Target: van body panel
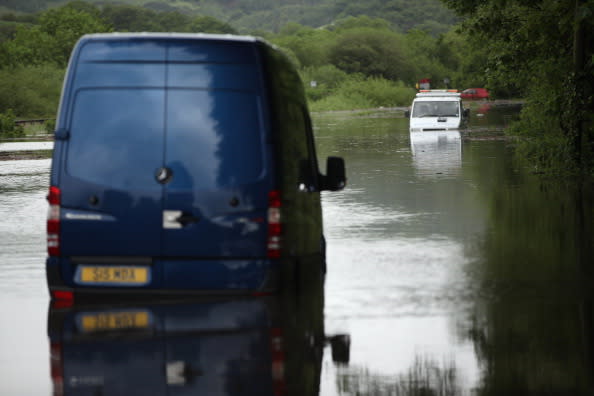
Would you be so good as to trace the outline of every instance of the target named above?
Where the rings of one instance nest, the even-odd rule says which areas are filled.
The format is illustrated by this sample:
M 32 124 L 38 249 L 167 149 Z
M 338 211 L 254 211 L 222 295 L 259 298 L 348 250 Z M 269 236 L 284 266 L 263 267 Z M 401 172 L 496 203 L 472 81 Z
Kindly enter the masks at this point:
M 293 67 L 279 51 L 257 39 L 228 36 L 168 34 L 98 34 L 84 36 L 74 49 L 65 79 L 58 115 L 56 139 L 50 183 L 61 190 L 60 217 L 60 256 L 47 259 L 49 287 L 92 291 L 111 286 L 81 282 L 81 266 L 119 266 L 137 258 L 148 258 L 146 262 L 132 264 L 149 270 L 146 282 L 135 285 L 110 285 L 121 289 L 186 290 L 258 290 L 271 284 L 278 274 L 280 261 L 267 258 L 269 227 L 269 193 L 275 189 L 281 194 L 282 254 L 286 258 L 323 253 L 323 235 L 317 161 L 311 125 L 300 80 Z
M 278 186 L 283 195 L 282 217 L 284 226 L 283 243 L 284 253 L 288 255 L 310 254 L 322 254 L 323 232 L 321 205 L 319 189 L 319 171 L 313 138 L 313 130 L 304 99 L 303 86 L 298 79 L 298 75 L 286 72 L 291 69 L 288 59 L 266 46 L 263 50 L 267 55 L 265 67 L 268 83 L 271 107 L 273 111 L 271 119 L 277 141 L 275 146 L 276 166 L 278 170 Z
M 215 289 L 222 290 L 259 290 L 263 288 L 274 271 L 268 259 L 222 260 L 201 260 L 197 267 L 195 260 L 184 260 L 178 259 L 160 261 L 157 263 L 167 269 L 164 275 L 162 286 L 167 289 L 190 289 L 209 290 Z

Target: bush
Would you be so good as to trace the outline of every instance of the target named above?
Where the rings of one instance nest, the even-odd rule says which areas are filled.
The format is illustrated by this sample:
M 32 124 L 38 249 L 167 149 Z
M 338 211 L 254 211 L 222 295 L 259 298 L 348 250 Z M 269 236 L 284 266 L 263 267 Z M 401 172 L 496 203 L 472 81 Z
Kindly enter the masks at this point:
M 319 67 L 311 67 L 303 69 L 300 72 L 301 77 L 305 85 L 305 91 L 309 101 L 318 101 L 332 94 L 339 85 L 349 77 L 348 74 L 332 65 L 326 65 Z
M 0 137 L 19 137 L 24 135 L 24 129 L 20 126 L 15 125 L 15 118 L 14 113 L 12 109 L 8 109 L 5 113 L 0 113 Z
M 44 126 L 44 130 L 47 132 L 45 133 L 51 134 L 55 131 L 56 121 L 55 119 L 49 119 L 45 121 Z
M 359 94 L 356 95 L 346 96 L 342 93 L 337 93 L 337 94 L 329 96 L 317 101 L 311 103 L 310 107 L 312 111 L 323 111 L 346 110 L 365 109 L 374 107 L 372 103 L 364 96 Z
M 372 77 L 384 78 L 394 80 L 413 81 L 414 65 L 410 64 L 406 51 L 406 46 L 402 35 L 386 30 L 373 30 L 368 28 L 348 30 L 340 36 L 329 50 L 329 62 L 347 73 L 360 73 Z
M 362 79 L 359 75 L 346 80 L 328 95 L 314 101 L 310 95 L 309 97 L 311 101 L 310 106 L 314 111 L 346 110 L 380 107 L 409 106 L 416 92 L 413 88 L 407 87 L 401 82 L 394 82 L 380 78 Z
M 339 91 L 346 96 L 362 95 L 371 103 L 376 107 L 382 106 L 386 107 L 405 106 L 409 105 L 414 97 L 416 92 L 413 88 L 407 87 L 401 82 L 394 82 L 381 78 L 372 78 L 361 81 L 348 81 L 340 86 Z
M 349 75 L 333 65 L 328 64 L 320 67 L 310 67 L 302 69 L 300 72 L 303 81 L 308 85 L 310 81 L 316 81 L 318 87 L 322 86 L 330 89 L 334 89 L 341 83 L 347 79 Z
M 31 66 L 0 69 L 0 112 L 12 109 L 17 116 L 23 118 L 50 118 L 56 115 L 62 84 L 64 72 L 62 68 L 50 64 L 41 66 Z

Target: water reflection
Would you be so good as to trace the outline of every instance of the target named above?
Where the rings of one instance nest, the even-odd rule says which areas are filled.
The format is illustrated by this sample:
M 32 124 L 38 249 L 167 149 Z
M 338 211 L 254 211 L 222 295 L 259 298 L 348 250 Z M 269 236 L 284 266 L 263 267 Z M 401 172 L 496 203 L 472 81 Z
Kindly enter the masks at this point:
M 417 356 L 412 363 L 411 367 L 402 373 L 392 377 L 375 375 L 365 370 L 341 376 L 339 388 L 340 393 L 346 395 L 408 395 L 412 396 L 423 395 L 457 395 L 464 394 L 464 388 L 458 377 L 459 373 L 453 361 L 447 362 L 437 362 L 429 357 Z
M 410 136 L 406 126 L 394 121 L 389 130 L 377 122 L 375 129 L 353 129 L 354 123 L 347 125 L 346 131 L 320 128 L 320 155 L 339 146 L 349 166 L 349 187 L 340 194 L 323 197 L 329 242 L 326 329 L 348 329 L 354 340 L 349 366 L 330 370 L 336 379 L 336 388 L 323 394 L 395 395 L 448 394 L 497 395 L 594 394 L 594 306 L 592 296 L 594 244 L 594 194 L 573 181 L 562 184 L 546 183 L 518 168 L 513 159 L 513 147 L 503 140 L 462 140 L 463 156 L 456 171 L 445 177 L 434 177 L 441 167 L 417 163 L 415 140 L 411 136 L 410 151 L 404 151 L 403 136 Z M 515 116 L 494 105 L 475 124 L 498 117 L 499 123 L 485 125 L 493 131 Z M 440 156 L 437 142 L 432 142 L 435 156 L 428 158 L 426 164 Z
M 481 103 L 477 108 L 473 110 L 470 117 L 468 126 L 471 131 L 492 130 L 490 131 L 496 130 L 501 131 L 508 126 L 509 126 L 512 121 L 518 118 L 518 115 L 522 107 L 522 102 L 503 102 L 499 103 L 487 102 Z
M 453 162 L 448 158 L 449 150 L 444 153 L 445 166 L 431 167 L 432 156 L 424 158 L 426 176 L 421 174 L 416 166 L 408 123 L 402 118 L 379 118 L 369 127 L 370 120 L 332 119 L 328 116 L 318 120 L 317 142 L 321 157 L 339 148 L 348 165 L 349 186 L 339 194 L 323 195 L 325 230 L 328 240 L 328 268 L 326 326 L 329 331 L 348 331 L 353 340 L 349 367 L 326 368 L 326 374 L 335 378 L 335 387 L 325 384 L 322 395 L 356 395 L 432 394 L 440 389 L 471 389 L 480 377 L 472 344 L 457 328 L 469 306 L 465 268 L 469 261 L 465 247 L 466 239 L 475 239 L 484 226 L 483 208 L 476 198 L 476 190 L 461 160 L 461 141 L 458 135 L 451 138 L 456 143 Z M 479 161 L 495 154 L 491 144 L 478 155 L 473 147 L 469 158 Z M 425 143 L 439 155 L 437 138 Z M 435 178 L 444 168 L 452 173 Z
M 592 292 L 594 245 L 594 193 L 578 184 L 544 182 L 516 167 L 512 147 L 502 140 L 462 140 L 462 165 L 449 177 L 425 177 L 415 166 L 407 122 L 401 117 L 322 116 L 315 120 L 319 156 L 344 155 L 348 165 L 349 187 L 342 192 L 323 196 L 324 216 L 328 250 L 328 271 L 324 291 L 308 292 L 307 285 L 316 283 L 305 278 L 291 300 L 276 300 L 271 298 L 222 301 L 197 301 L 160 304 L 83 305 L 51 308 L 48 317 L 53 356 L 61 358 L 53 373 L 56 385 L 63 377 L 65 394 L 77 394 L 98 390 L 99 376 L 111 375 L 110 387 L 101 388 L 104 393 L 122 391 L 118 384 L 142 380 L 155 386 L 144 393 L 207 393 L 207 384 L 215 392 L 243 394 L 274 392 L 271 329 L 283 329 L 286 394 L 353 395 L 594 395 L 594 301 Z M 4 373 L 0 394 L 49 394 L 48 344 L 43 324 L 47 299 L 43 267 L 48 161 L 5 161 L 0 163 L 0 211 L 4 220 L 0 225 L 0 296 L 11 325 L 0 326 L 0 365 Z M 334 359 L 329 347 L 330 334 L 351 334 L 352 346 Z M 129 329 L 100 329 L 116 322 Z M 265 383 L 261 386 L 246 379 L 248 375 Z
M 349 337 L 344 335 L 325 336 L 323 320 L 323 275 L 310 273 L 301 275 L 294 291 L 277 296 L 262 296 L 253 298 L 184 300 L 168 302 L 79 303 L 75 306 L 65 306 L 60 302 L 50 305 L 48 317 L 48 330 L 52 360 L 51 372 L 55 395 L 160 395 L 181 394 L 230 395 L 319 395 L 323 351 L 326 344 L 333 345 L 332 355 L 337 362 L 348 362 Z
M 594 392 L 594 339 L 594 318 L 592 285 L 594 270 L 592 263 L 594 240 L 594 212 L 592 208 L 592 190 L 571 182 L 555 183 L 525 175 L 515 179 L 515 183 L 500 183 L 496 189 L 486 188 L 481 192 L 490 204 L 490 230 L 478 247 L 482 256 L 471 267 L 476 288 L 474 310 L 469 320 L 468 335 L 475 345 L 484 374 L 480 393 L 485 395 L 506 394 L 539 395 L 544 394 L 560 394 L 585 395 Z
M 49 150 L 53 149 L 54 142 L 50 141 L 44 141 L 40 142 L 0 142 L 0 152 L 7 152 L 30 151 L 45 150 Z
M 411 150 L 413 157 L 413 164 L 419 175 L 427 176 L 442 175 L 455 175 L 460 171 L 462 160 L 462 149 L 461 136 L 459 131 L 430 131 L 416 132 L 410 131 Z

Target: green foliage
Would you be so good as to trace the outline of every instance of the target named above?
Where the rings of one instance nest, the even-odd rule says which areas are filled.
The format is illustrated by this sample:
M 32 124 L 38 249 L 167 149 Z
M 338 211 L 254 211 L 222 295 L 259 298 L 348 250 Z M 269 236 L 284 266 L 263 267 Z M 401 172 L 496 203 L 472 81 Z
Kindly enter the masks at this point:
M 50 134 L 54 132 L 55 131 L 56 121 L 55 119 L 49 119 L 44 122 L 44 129 L 47 134 Z
M 320 67 L 315 67 L 303 68 L 301 71 L 301 78 L 305 85 L 305 90 L 308 100 L 313 102 L 318 101 L 332 94 L 339 85 L 348 78 L 348 74 L 332 65 L 325 65 Z
M 14 113 L 11 109 L 7 109 L 4 113 L 0 113 L 0 137 L 19 137 L 24 135 L 24 131 L 22 127 L 15 125 L 15 117 Z
M 156 12 L 151 10 L 133 6 L 123 5 L 105 5 L 101 11 L 101 17 L 105 20 L 109 21 L 113 27 L 113 31 L 160 31 L 159 27 L 156 21 Z
M 381 78 L 372 78 L 361 81 L 355 80 L 348 80 L 339 86 L 338 92 L 344 96 L 361 95 L 367 98 L 374 107 L 389 107 L 409 105 L 414 97 L 416 92 L 412 87 L 407 87 L 401 82 L 394 82 Z
M 348 73 L 359 73 L 373 77 L 378 77 L 395 80 L 402 80 L 412 83 L 414 79 L 412 67 L 407 61 L 404 41 L 402 36 L 388 30 L 378 30 L 367 28 L 356 28 L 343 32 L 330 49 L 329 56 L 330 62 L 338 68 Z
M 333 30 L 340 31 L 359 28 L 369 28 L 377 30 L 392 30 L 392 27 L 389 22 L 385 19 L 381 18 L 373 18 L 366 15 L 363 15 L 358 17 L 350 16 L 346 18 L 338 20 L 332 27 Z
M 17 11 L 26 12 L 34 12 L 39 11 L 43 9 L 48 6 L 48 1 L 42 0 L 2 0 L 1 5 L 9 9 Z
M 445 77 L 453 79 L 453 70 L 446 67 L 439 57 L 438 48 L 439 50 L 439 41 L 424 31 L 413 29 L 406 34 L 404 38 L 405 49 L 402 51 L 405 55 L 405 59 L 409 66 L 411 76 L 407 79 L 411 84 L 422 78 L 429 78 L 433 83 L 441 82 Z
M 484 46 L 480 46 L 480 41 L 470 35 L 470 34 L 453 29 L 445 34 L 439 36 L 437 40 L 435 57 L 443 65 L 445 69 L 451 73 L 450 78 L 452 82 L 452 87 L 462 89 L 470 87 L 483 87 L 487 85 L 486 73 L 487 67 L 487 51 Z M 502 92 L 498 92 L 489 86 L 492 95 L 502 94 Z M 504 97 L 509 95 L 500 95 Z
M 329 63 L 328 55 L 329 49 L 333 44 L 335 39 L 335 34 L 325 29 L 315 29 L 297 24 L 293 23 L 285 26 L 278 35 L 272 38 L 273 43 L 282 48 L 290 49 L 298 61 L 298 64 L 302 67 L 318 67 Z
M 212 17 L 208 16 L 201 16 L 193 19 L 189 24 L 187 29 L 190 32 L 219 33 L 220 34 L 237 34 L 237 31 L 230 25 Z
M 334 89 L 341 83 L 347 79 L 348 75 L 347 73 L 337 68 L 333 65 L 328 64 L 318 67 L 303 68 L 301 71 L 302 80 L 308 83 L 314 80 L 317 84 L 317 87 L 326 87 L 330 89 Z
M 316 101 L 311 102 L 310 108 L 315 111 L 340 110 L 348 110 L 369 108 L 403 106 L 409 105 L 416 92 L 413 88 L 405 86 L 403 83 L 395 83 L 382 78 L 376 78 L 364 79 L 359 76 L 354 76 L 345 80 L 337 86 L 335 90 L 330 90 L 328 95 L 323 97 Z
M 102 18 L 110 23 L 115 31 L 141 31 L 164 32 L 196 32 L 230 34 L 236 34 L 237 32 L 231 25 L 209 16 L 194 16 L 175 11 L 161 12 L 150 9 L 126 5 L 107 5 L 102 8 L 101 13 Z
M 71 51 L 75 43 L 83 34 L 109 31 L 110 27 L 99 18 L 96 12 L 84 10 L 79 1 L 57 9 L 51 9 L 41 14 L 38 21 L 39 24 L 32 27 L 18 26 L 14 39 L 3 43 L 1 51 L 7 56 L 4 65 L 37 65 L 52 63 L 62 67 L 66 66 Z
M 258 34 L 280 47 L 300 70 L 309 100 L 319 108 L 346 108 L 409 105 L 415 82 L 421 78 L 431 78 L 437 81 L 459 75 L 479 77 L 480 71 L 471 73 L 462 70 L 468 57 L 463 46 L 464 37 L 451 35 L 436 37 L 428 32 L 416 30 L 403 34 L 391 19 L 383 19 L 378 11 L 387 7 L 392 13 L 418 11 L 416 18 L 435 11 L 435 0 L 425 0 L 406 5 L 404 1 L 374 1 L 356 4 L 351 1 L 295 1 L 249 0 L 215 2 L 208 0 L 179 0 L 165 4 L 159 0 L 104 3 L 98 7 L 91 1 L 80 0 L 27 17 L 14 14 L 3 17 L 10 25 L 0 49 L 0 112 L 11 107 L 19 117 L 51 117 L 55 114 L 64 69 L 75 41 L 85 33 L 109 31 L 176 31 L 181 32 L 238 33 L 231 25 L 247 18 L 257 21 Z M 309 81 L 317 81 L 316 87 L 309 86 Z M 279 31 L 275 35 L 264 29 Z M 198 9 L 202 15 L 193 15 Z M 312 28 L 324 24 L 325 28 Z M 264 14 L 267 21 L 260 20 Z M 366 9 L 371 16 L 364 15 Z M 222 22 L 225 17 L 230 23 Z
M 107 7 L 114 4 L 130 6 L 140 6 L 151 11 L 166 12 L 175 12 L 192 17 L 198 15 L 210 16 L 230 24 L 239 32 L 250 32 L 257 29 L 278 32 L 288 23 L 292 22 L 312 27 L 318 27 L 330 25 L 336 21 L 350 17 L 369 16 L 373 18 L 380 17 L 388 21 L 391 26 L 404 33 L 413 27 L 428 30 L 433 36 L 445 32 L 456 22 L 456 15 L 446 8 L 437 0 L 370 0 L 364 1 L 348 0 L 214 0 L 87 0 L 88 3 Z M 8 10 L 26 12 L 36 12 L 65 3 L 64 0 L 2 0 L 2 5 Z
M 11 22 L 7 22 L 1 21 L 0 24 L 0 43 L 7 40 L 13 39 L 15 35 L 17 28 L 19 25 L 17 23 Z
M 336 6 L 337 18 L 352 16 L 368 16 L 374 18 L 381 18 L 390 21 L 391 26 L 397 27 L 400 31 L 405 32 L 414 28 L 429 29 L 430 33 L 434 35 L 446 32 L 456 21 L 455 15 L 440 4 L 432 0 L 416 0 L 412 2 L 408 0 L 373 0 L 363 1 L 335 0 Z
M 46 118 L 54 117 L 57 111 L 57 107 L 64 73 L 64 69 L 51 64 L 37 66 L 28 66 L 0 69 L 0 112 L 5 112 L 11 108 L 19 117 L 42 118 Z
M 592 120 L 592 109 L 594 105 L 594 66 L 592 60 L 594 49 L 594 1 L 554 0 L 529 1 L 509 0 L 503 3 L 496 0 L 485 1 L 467 0 L 463 1 L 443 0 L 450 7 L 466 17 L 463 27 L 466 33 L 473 38 L 475 53 L 481 53 L 486 60 L 486 73 L 487 83 L 493 92 L 509 95 L 521 95 L 526 98 L 527 104 L 523 109 L 520 123 L 511 131 L 526 137 L 520 144 L 520 153 L 540 170 L 558 173 L 576 170 L 594 175 L 594 128 Z

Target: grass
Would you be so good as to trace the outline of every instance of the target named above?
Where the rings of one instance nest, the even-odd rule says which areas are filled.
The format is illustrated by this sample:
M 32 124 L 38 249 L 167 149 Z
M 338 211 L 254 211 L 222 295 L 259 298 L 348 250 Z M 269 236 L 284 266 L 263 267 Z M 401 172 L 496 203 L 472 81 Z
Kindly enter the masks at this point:
M 357 79 L 348 79 L 340 84 L 336 89 L 328 91 L 328 95 L 316 100 L 310 100 L 309 104 L 312 111 L 352 110 L 357 109 L 365 109 L 383 107 L 394 107 L 409 106 L 416 92 L 413 88 L 407 87 L 401 82 L 395 82 L 380 78 L 372 78 L 363 80 Z M 310 91 L 317 88 L 307 88 L 309 99 L 313 96 Z
M 36 124 L 34 125 L 29 125 L 25 126 L 24 131 L 26 137 L 36 136 L 43 135 L 48 135 L 52 133 L 52 131 L 48 131 L 46 128 L 45 124 Z

